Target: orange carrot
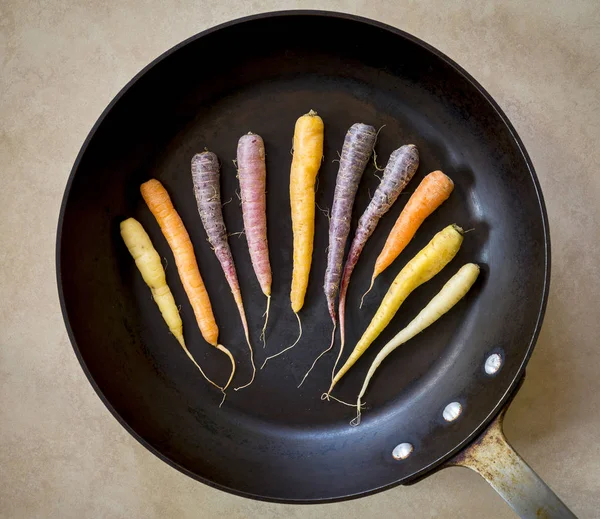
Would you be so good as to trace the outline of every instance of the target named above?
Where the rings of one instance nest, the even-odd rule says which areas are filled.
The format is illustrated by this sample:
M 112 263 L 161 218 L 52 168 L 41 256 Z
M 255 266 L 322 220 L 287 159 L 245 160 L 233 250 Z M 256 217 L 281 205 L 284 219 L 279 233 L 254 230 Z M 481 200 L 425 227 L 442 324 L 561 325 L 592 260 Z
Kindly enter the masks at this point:
M 228 356 L 232 365 L 231 374 L 223 390 L 227 389 L 235 372 L 235 361 L 228 349 L 218 343 L 219 332 L 212 309 L 210 300 L 201 276 L 191 240 L 182 220 L 173 205 L 168 193 L 160 182 L 154 178 L 141 185 L 141 194 L 158 223 L 172 251 L 180 278 L 193 310 L 202 335 L 207 342 Z
M 429 216 L 449 197 L 454 187 L 453 181 L 441 171 L 437 170 L 427 175 L 418 186 L 403 209 L 389 235 L 383 248 L 376 261 L 370 287 L 363 297 L 372 289 L 376 277 L 384 271 L 400 254 L 412 239 L 423 222 Z

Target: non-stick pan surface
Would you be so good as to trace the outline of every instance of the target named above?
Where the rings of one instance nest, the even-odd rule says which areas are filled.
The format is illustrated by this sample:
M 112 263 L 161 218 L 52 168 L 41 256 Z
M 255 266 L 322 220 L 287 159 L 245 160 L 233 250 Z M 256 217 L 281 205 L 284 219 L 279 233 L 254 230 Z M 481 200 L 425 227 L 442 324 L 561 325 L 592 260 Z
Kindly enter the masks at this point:
M 255 16 L 210 29 L 167 52 L 136 77 L 108 107 L 86 140 L 71 174 L 61 210 L 57 248 L 58 283 L 64 315 L 75 352 L 94 387 L 116 418 L 152 452 L 192 477 L 231 492 L 261 499 L 299 502 L 336 500 L 376 491 L 422 476 L 470 441 L 499 410 L 519 381 L 539 331 L 547 294 L 549 271 L 549 238 L 543 200 L 533 168 L 514 129 L 488 94 L 464 71 L 441 53 L 403 32 L 372 21 L 333 13 L 291 12 Z M 298 330 L 289 302 L 292 250 L 289 193 L 290 150 L 295 119 L 312 108 L 325 120 L 325 150 L 316 199 L 323 210 L 331 206 L 337 170 L 336 158 L 348 126 L 357 121 L 383 127 L 375 149 L 382 165 L 394 148 L 413 142 L 420 150 L 421 164 L 417 175 L 370 239 L 351 281 L 348 303 L 348 353 L 369 322 L 390 283 L 402 266 L 442 228 L 454 222 L 469 230 L 460 253 L 442 273 L 413 293 L 384 333 L 337 387 L 337 397 L 353 400 L 371 361 L 384 343 L 406 324 L 465 262 L 481 264 L 483 273 L 470 294 L 436 324 L 395 352 L 379 369 L 366 398 L 369 407 L 359 428 L 348 426 L 354 410 L 319 398 L 328 385 L 334 354 L 323 359 L 300 390 L 296 386 L 318 352 L 328 345 L 331 327 L 322 290 L 329 220 L 317 211 L 314 261 L 302 319 L 305 333 L 295 350 L 270 362 L 251 387 L 230 395 L 219 410 L 220 394 L 209 387 L 170 335 L 119 235 L 119 222 L 130 215 L 140 220 L 168 265 L 167 276 L 181 310 L 188 346 L 211 376 L 224 381 L 228 370 L 227 358 L 203 342 L 163 235 L 139 195 L 139 184 L 154 176 L 164 183 L 189 230 L 221 331 L 220 339 L 238 358 L 237 386 L 250 377 L 248 354 L 234 302 L 201 225 L 192 189 L 190 158 L 206 147 L 221 158 L 224 213 L 229 233 L 243 230 L 234 160 L 238 137 L 249 131 L 261 134 L 266 142 L 268 178 L 268 233 L 273 274 L 273 298 L 266 351 L 258 341 L 265 301 L 252 269 L 245 237 L 230 237 L 258 361 L 292 343 Z M 357 308 L 378 254 L 398 214 L 421 179 L 433 169 L 443 169 L 457 184 L 449 200 L 425 222 L 408 248 L 378 280 L 362 311 Z M 379 182 L 371 165 L 363 177 L 354 211 L 354 225 Z M 503 367 L 494 377 L 484 373 L 484 360 L 495 351 L 503 357 Z M 405 461 L 394 461 L 390 452 L 400 442 L 411 442 L 415 452 Z M 454 400 L 464 406 L 461 416 L 450 424 L 441 417 L 444 407 Z

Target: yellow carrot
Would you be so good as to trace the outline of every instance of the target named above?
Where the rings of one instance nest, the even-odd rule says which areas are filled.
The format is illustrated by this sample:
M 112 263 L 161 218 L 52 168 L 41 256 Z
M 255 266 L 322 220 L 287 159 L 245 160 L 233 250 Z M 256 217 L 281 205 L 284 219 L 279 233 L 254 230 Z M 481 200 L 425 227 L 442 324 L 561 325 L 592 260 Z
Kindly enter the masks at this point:
M 307 114 L 302 116 L 296 121 L 293 143 L 294 148 L 290 176 L 290 195 L 293 236 L 293 271 L 291 291 L 291 305 L 294 312 L 298 313 L 303 306 L 312 260 L 315 211 L 315 184 L 317 175 L 323 156 L 324 124 L 321 118 L 312 110 Z
M 322 120 L 315 111 L 311 110 L 296 121 L 293 142 L 293 156 L 290 174 L 290 196 L 293 238 L 293 271 L 290 297 L 292 309 L 298 321 L 299 329 L 299 335 L 294 343 L 276 354 L 266 358 L 261 368 L 271 359 L 278 356 L 292 348 L 298 343 L 302 335 L 302 327 L 298 313 L 303 306 L 308 283 L 312 260 L 315 218 L 315 185 L 318 172 L 323 156 L 324 124 Z
M 371 322 L 354 349 L 346 362 L 335 375 L 327 394 L 331 393 L 334 387 L 343 376 L 356 362 L 385 328 L 389 323 L 407 297 L 419 286 L 429 280 L 442 270 L 456 255 L 463 241 L 463 232 L 461 228 L 454 224 L 447 227 L 435 235 L 431 241 L 400 271 L 390 287 Z
M 152 296 L 160 311 L 169 329 L 182 346 L 184 346 L 183 329 L 182 321 L 170 289 L 166 282 L 166 278 L 159 254 L 154 247 L 148 235 L 141 224 L 133 218 L 129 218 L 120 223 L 120 233 L 146 284 L 151 290 Z
M 208 294 L 201 276 L 191 240 L 181 218 L 175 209 L 167 192 L 161 183 L 154 178 L 141 185 L 141 194 L 158 223 L 172 251 L 180 278 L 193 310 L 201 332 L 206 341 L 228 356 L 232 365 L 231 375 L 223 389 L 227 388 L 231 381 L 235 372 L 235 362 L 232 355 L 227 348 L 217 342 L 219 333 Z
M 216 384 L 207 376 L 188 350 L 183 337 L 183 324 L 172 293 L 166 281 L 166 275 L 159 255 L 142 225 L 132 217 L 120 223 L 120 233 L 146 284 L 151 290 L 152 296 L 160 311 L 170 331 L 180 344 L 186 354 L 196 366 L 207 381 L 222 391 L 225 389 Z

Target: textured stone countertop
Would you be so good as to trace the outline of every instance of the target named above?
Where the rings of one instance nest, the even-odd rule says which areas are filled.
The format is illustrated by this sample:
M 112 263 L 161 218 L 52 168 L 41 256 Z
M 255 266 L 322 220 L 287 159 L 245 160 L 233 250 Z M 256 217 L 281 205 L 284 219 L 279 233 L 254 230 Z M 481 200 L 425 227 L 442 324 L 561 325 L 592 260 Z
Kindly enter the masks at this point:
M 483 480 L 469 470 L 458 468 L 444 470 L 417 484 L 346 503 L 318 506 L 292 506 L 261 503 L 229 495 L 190 480 L 149 453 L 117 423 L 92 389 L 74 355 L 61 317 L 55 281 L 54 248 L 58 211 L 66 180 L 81 144 L 101 112 L 127 81 L 160 53 L 205 28 L 242 15 L 286 8 L 320 8 L 324 3 L 262 0 L 234 2 L 207 0 L 128 0 L 101 2 L 89 0 L 1 0 L 0 5 L 0 357 L 0 518 L 278 518 L 509 518 L 515 515 Z M 600 5 L 597 0 L 532 2 L 520 0 L 497 2 L 430 0 L 418 1 L 330 1 L 328 9 L 354 13 L 387 22 L 420 37 L 453 58 L 483 84 L 509 116 L 526 145 L 539 175 L 549 213 L 553 251 L 551 292 L 545 322 L 523 386 L 507 416 L 506 433 L 511 442 L 580 517 L 600 518 L 600 217 Z

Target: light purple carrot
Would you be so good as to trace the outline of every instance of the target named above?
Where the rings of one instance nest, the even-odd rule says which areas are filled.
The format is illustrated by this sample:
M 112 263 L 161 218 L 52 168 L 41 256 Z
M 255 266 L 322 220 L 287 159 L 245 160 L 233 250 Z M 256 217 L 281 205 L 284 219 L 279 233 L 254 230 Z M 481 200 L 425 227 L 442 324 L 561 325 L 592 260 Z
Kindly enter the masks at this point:
M 266 173 L 264 140 L 258 135 L 249 133 L 239 138 L 237 150 L 237 164 L 241 195 L 243 220 L 251 261 L 262 291 L 267 298 L 267 306 L 265 314 L 265 320 L 261 335 L 264 348 L 265 344 L 265 333 L 267 325 L 271 298 L 272 273 L 269 258 L 267 235 L 266 202 Z
M 345 248 L 350 229 L 352 212 L 355 198 L 361 178 L 373 151 L 377 136 L 377 132 L 374 127 L 360 123 L 356 123 L 347 131 L 342 150 L 330 218 L 328 256 L 325 276 L 324 287 L 328 308 L 333 324 L 331 343 L 328 349 L 317 358 L 303 379 L 301 385 L 320 357 L 332 348 L 335 336 L 336 324 L 336 315 L 335 302 L 338 294 L 342 270 Z
M 417 146 L 411 144 L 403 146 L 392 152 L 386 166 L 380 183 L 371 201 L 359 220 L 355 234 L 349 250 L 340 287 L 339 310 L 341 344 L 339 353 L 332 372 L 334 372 L 343 351 L 345 340 L 345 300 L 351 276 L 366 243 L 375 230 L 381 218 L 391 207 L 395 202 L 400 194 L 413 177 L 419 166 L 419 155 Z
M 256 371 L 252 347 L 250 343 L 248 326 L 242 300 L 241 292 L 224 222 L 221 205 L 219 163 L 217 156 L 211 152 L 205 151 L 193 157 L 191 165 L 194 190 L 200 216 L 209 241 L 220 263 L 237 305 L 250 353 L 253 372 L 250 383 L 234 389 L 238 390 L 249 385 L 253 382 Z

